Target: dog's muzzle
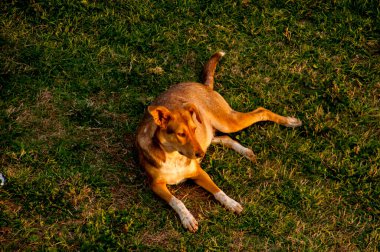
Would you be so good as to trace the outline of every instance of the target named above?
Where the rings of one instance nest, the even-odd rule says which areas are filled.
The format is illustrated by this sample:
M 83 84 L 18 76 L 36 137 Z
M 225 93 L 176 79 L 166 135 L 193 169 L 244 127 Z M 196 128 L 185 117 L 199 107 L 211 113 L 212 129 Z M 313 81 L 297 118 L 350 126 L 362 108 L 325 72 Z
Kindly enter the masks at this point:
M 203 158 L 204 154 L 203 152 L 196 152 L 195 155 L 196 158 Z

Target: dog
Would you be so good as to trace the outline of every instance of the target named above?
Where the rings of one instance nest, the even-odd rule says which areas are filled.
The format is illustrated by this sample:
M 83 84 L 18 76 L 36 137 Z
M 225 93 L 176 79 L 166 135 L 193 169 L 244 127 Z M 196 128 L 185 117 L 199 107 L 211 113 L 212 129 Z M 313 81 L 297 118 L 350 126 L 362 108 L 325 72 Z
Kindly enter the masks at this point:
M 168 190 L 167 185 L 177 184 L 186 180 L 190 179 L 209 192 L 223 205 L 229 210 L 238 214 L 242 212 L 243 208 L 240 204 L 228 196 L 215 184 L 207 173 L 201 168 L 200 163 L 208 148 L 211 143 L 222 144 L 236 151 L 251 160 L 255 160 L 255 156 L 251 149 L 245 147 L 227 135 L 215 136 L 215 132 L 230 133 L 239 131 L 257 122 L 264 121 L 271 121 L 289 127 L 296 127 L 302 125 L 301 120 L 291 117 L 285 117 L 274 113 L 262 107 L 247 113 L 238 112 L 232 109 L 220 94 L 213 90 L 215 69 L 219 61 L 226 53 L 218 52 L 213 54 L 203 68 L 203 83 L 187 82 L 174 85 L 155 99 L 148 108 L 140 125 L 137 132 L 136 141 L 140 164 L 145 170 L 149 178 L 151 190 L 171 206 L 179 216 L 183 226 L 191 232 L 197 231 L 199 224 L 183 203 Z

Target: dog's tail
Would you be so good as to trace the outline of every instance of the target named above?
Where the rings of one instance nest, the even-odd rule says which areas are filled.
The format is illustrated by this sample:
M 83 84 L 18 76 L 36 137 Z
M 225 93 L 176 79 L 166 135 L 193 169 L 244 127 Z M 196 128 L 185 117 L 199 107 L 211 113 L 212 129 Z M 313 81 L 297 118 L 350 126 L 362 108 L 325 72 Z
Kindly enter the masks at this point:
M 212 89 L 213 89 L 214 83 L 214 75 L 217 64 L 221 58 L 225 55 L 225 52 L 221 51 L 219 51 L 211 56 L 211 57 L 205 65 L 203 69 L 203 73 L 202 77 L 203 79 L 203 83 L 207 86 L 208 86 Z

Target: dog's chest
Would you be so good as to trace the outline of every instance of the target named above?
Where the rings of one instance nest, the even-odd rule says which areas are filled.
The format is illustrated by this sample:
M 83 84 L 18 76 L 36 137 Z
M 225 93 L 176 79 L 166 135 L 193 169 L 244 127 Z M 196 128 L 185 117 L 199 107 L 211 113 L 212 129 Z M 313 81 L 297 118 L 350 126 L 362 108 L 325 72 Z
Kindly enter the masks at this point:
M 166 157 L 166 161 L 162 165 L 160 168 L 160 174 L 163 179 L 167 181 L 165 182 L 170 185 L 177 184 L 195 175 L 197 170 L 197 160 L 189 159 L 182 155 L 177 152 L 167 153 Z

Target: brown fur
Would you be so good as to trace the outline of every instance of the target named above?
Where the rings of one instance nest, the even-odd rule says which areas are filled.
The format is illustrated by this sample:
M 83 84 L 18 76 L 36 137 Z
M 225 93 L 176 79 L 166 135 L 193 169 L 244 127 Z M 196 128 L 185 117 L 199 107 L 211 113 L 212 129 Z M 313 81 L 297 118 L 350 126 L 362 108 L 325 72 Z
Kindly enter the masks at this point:
M 302 122 L 294 118 L 281 116 L 263 108 L 259 108 L 251 112 L 245 113 L 234 111 L 227 103 L 221 95 L 213 90 L 214 74 L 217 63 L 224 53 L 218 52 L 211 57 L 209 61 L 205 64 L 203 76 L 205 85 L 200 83 L 188 82 L 175 85 L 162 94 L 149 106 L 137 133 L 137 144 L 140 162 L 145 169 L 152 182 L 151 186 L 153 191 L 171 205 L 181 217 L 183 225 L 191 231 L 196 231 L 198 224 L 187 210 L 169 191 L 165 185 L 180 182 L 187 179 L 191 179 L 211 193 L 228 208 L 233 211 L 238 212 L 242 210 L 241 206 L 227 196 L 219 196 L 222 192 L 200 166 L 200 161 L 211 143 L 220 143 L 234 149 L 248 158 L 254 161 L 254 155 L 252 151 L 226 136 L 214 137 L 215 130 L 226 133 L 235 132 L 245 128 L 259 121 L 272 121 L 290 127 L 300 126 Z

